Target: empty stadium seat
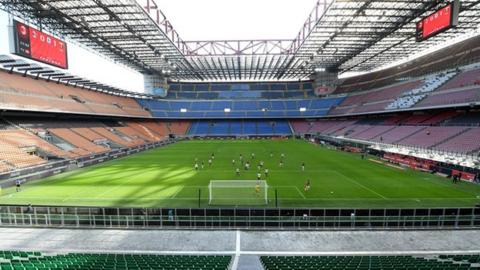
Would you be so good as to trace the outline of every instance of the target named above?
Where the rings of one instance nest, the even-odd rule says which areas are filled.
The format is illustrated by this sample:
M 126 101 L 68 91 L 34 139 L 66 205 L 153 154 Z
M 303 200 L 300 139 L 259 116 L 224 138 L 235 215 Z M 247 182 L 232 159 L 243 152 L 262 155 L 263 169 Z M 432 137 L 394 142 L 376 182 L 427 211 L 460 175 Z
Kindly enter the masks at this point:
M 109 270 L 120 269 L 125 270 L 152 269 L 187 270 L 193 269 L 216 270 L 227 270 L 231 261 L 231 256 L 211 255 L 206 256 L 184 255 L 153 255 L 131 254 L 116 254 L 72 253 L 53 255 L 46 255 L 39 252 L 9 251 L 0 251 L 0 269 L 13 270 L 30 270 L 57 269 L 86 269 Z
M 472 256 L 466 255 L 447 256 L 443 255 L 433 257 L 413 256 L 405 256 L 399 255 L 397 256 L 261 256 L 261 260 L 262 264 L 266 270 L 318 269 L 369 270 L 391 269 L 400 270 L 441 270 L 446 269 L 450 270 L 457 269 L 475 269 L 468 260 L 476 261 L 477 255 Z

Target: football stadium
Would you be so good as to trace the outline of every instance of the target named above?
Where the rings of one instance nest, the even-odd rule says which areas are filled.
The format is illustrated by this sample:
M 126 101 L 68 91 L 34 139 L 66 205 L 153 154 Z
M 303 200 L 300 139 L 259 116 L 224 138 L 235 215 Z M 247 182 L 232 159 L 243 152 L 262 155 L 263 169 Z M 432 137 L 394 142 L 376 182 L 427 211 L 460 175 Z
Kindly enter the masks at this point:
M 320 269 L 396 270 L 480 269 L 480 0 L 301 0 L 195 0 L 0 0 L 0 269 L 16 270 L 41 269 L 295 270 Z

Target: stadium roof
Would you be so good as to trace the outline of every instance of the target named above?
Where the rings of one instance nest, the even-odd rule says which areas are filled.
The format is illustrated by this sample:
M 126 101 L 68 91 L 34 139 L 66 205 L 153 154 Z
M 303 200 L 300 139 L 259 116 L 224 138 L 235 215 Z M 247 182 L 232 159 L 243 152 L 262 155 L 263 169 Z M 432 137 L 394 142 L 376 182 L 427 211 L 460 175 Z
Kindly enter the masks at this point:
M 0 7 L 17 16 L 33 22 L 53 32 L 73 39 L 90 47 L 103 54 L 143 72 L 164 74 L 175 80 L 293 80 L 309 78 L 317 68 L 344 71 L 369 71 L 394 61 L 399 60 L 466 34 L 478 34 L 480 30 L 480 0 L 462 0 L 458 26 L 422 42 L 415 42 L 415 24 L 422 16 L 429 15 L 447 2 L 436 0 L 365 0 L 361 1 L 341 0 L 319 0 L 297 36 L 291 40 L 247 40 L 183 41 L 154 0 L 32 0 L 26 1 L 0 0 Z
M 155 97 L 154 95 L 132 92 L 114 87 L 91 80 L 86 79 L 63 71 L 57 68 L 51 68 L 46 65 L 33 63 L 30 61 L 25 61 L 17 57 L 12 57 L 8 55 L 4 55 L 0 54 L 0 70 L 8 71 L 10 73 L 18 73 L 24 76 L 31 76 L 37 79 L 41 78 L 46 80 L 64 84 L 65 85 L 87 89 L 94 91 L 106 93 L 113 95 L 143 98 L 151 98 Z

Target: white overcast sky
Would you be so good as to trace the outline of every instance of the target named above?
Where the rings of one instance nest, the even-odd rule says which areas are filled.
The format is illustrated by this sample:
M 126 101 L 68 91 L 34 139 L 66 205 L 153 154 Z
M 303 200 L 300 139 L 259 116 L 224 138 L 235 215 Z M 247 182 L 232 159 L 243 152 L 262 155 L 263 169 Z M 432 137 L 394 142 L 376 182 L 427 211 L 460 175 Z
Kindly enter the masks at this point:
M 181 38 L 187 41 L 192 40 L 257 39 L 294 39 L 318 0 L 156 0 L 159 7 L 172 24 L 179 34 Z

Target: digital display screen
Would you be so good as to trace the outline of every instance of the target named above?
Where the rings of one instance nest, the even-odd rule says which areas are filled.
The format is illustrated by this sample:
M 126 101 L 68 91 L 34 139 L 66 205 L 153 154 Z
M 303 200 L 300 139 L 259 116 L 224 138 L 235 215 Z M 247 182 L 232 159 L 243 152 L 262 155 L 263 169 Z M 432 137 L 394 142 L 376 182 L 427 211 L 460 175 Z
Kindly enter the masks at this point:
M 68 69 L 67 48 L 67 44 L 63 41 L 43 32 L 28 26 L 18 21 L 14 21 L 15 54 L 41 62 L 65 69 Z
M 421 41 L 425 40 L 433 36 L 449 29 L 452 27 L 457 25 L 458 19 L 459 1 L 455 1 L 439 9 L 430 15 L 423 18 L 417 23 L 416 28 L 416 40 Z

